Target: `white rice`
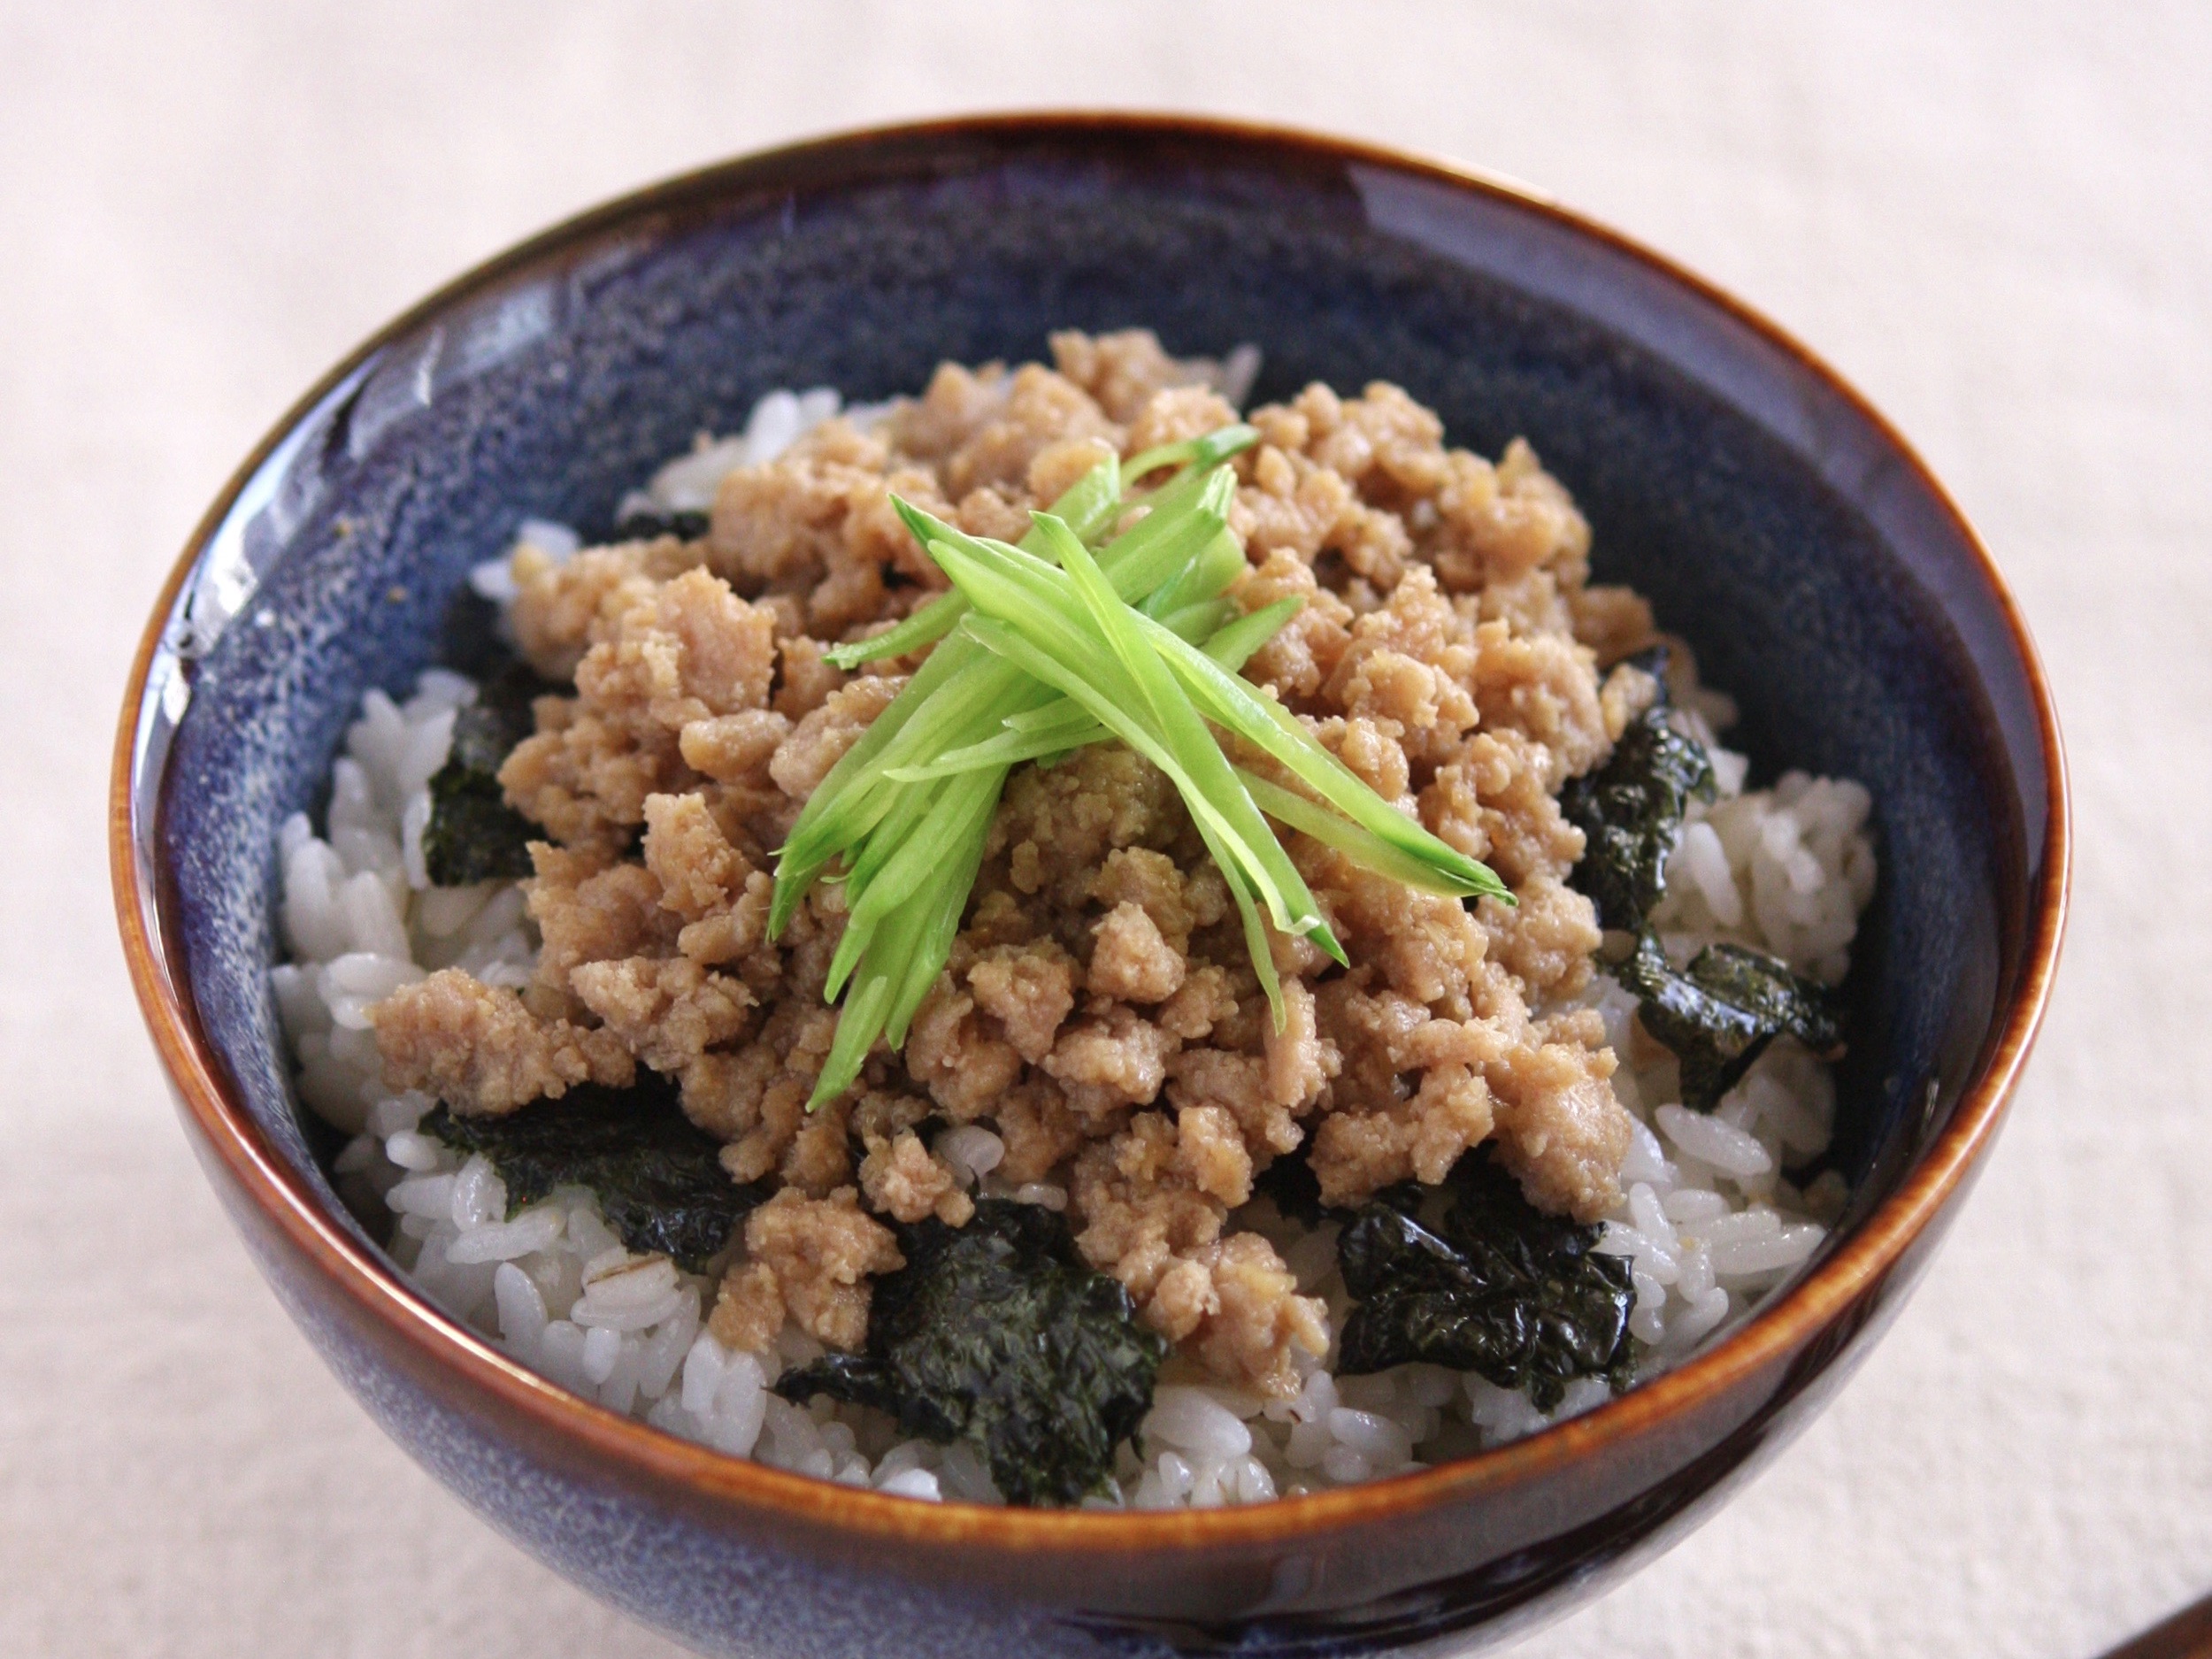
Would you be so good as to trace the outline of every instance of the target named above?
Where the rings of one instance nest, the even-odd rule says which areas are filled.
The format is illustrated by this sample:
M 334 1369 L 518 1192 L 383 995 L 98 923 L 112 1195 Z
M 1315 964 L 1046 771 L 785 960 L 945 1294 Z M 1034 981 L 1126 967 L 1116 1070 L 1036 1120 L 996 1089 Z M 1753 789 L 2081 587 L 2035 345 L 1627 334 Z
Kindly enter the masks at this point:
M 913 1498 L 1002 1502 L 974 1448 L 902 1439 L 884 1414 L 818 1399 L 803 1409 L 770 1391 L 781 1370 L 818 1357 L 820 1345 L 790 1325 L 767 1356 L 728 1353 L 703 1328 L 717 1281 L 742 1243 L 699 1276 L 622 1248 L 588 1190 L 565 1187 L 508 1218 L 504 1185 L 482 1156 L 461 1154 L 418 1133 L 432 1100 L 385 1088 L 366 1009 L 400 986 L 455 964 L 493 984 L 526 985 L 538 944 L 515 882 L 445 890 L 429 886 L 420 849 L 431 777 L 446 760 L 457 710 L 477 695 L 463 676 L 431 669 L 403 703 L 371 690 L 335 764 L 325 836 L 296 814 L 280 830 L 281 920 L 290 958 L 271 974 L 305 1103 L 351 1138 L 334 1164 L 342 1191 L 360 1213 L 393 1216 L 392 1255 L 416 1286 L 448 1313 L 552 1380 L 669 1432 L 772 1465 Z M 1621 1065 L 1613 1082 L 1637 1129 L 1623 1177 L 1625 1196 L 1598 1247 L 1632 1263 L 1639 1378 L 1666 1369 L 1740 1320 L 1816 1251 L 1847 1194 L 1833 1171 L 1801 1188 L 1786 1174 L 1826 1150 L 1835 1107 L 1829 1069 L 1786 1038 L 1775 1043 L 1709 1116 L 1682 1108 L 1674 1059 L 1631 1039 L 1634 999 L 1601 975 L 1582 1001 L 1600 1010 Z M 1120 1451 L 1115 1495 L 1086 1507 L 1199 1507 L 1263 1501 L 1402 1472 L 1516 1439 L 1603 1403 L 1609 1386 L 1582 1379 L 1551 1413 L 1476 1376 L 1417 1363 L 1374 1376 L 1335 1378 L 1325 1357 L 1307 1363 L 1297 1396 L 1279 1402 L 1192 1379 L 1172 1362 L 1133 1447 Z M 1673 959 L 1721 938 L 1764 949 L 1822 982 L 1839 983 L 1875 878 L 1867 792 L 1855 783 L 1786 773 L 1770 790 L 1743 791 L 1747 762 L 1714 740 L 1734 713 L 1724 695 L 1683 687 L 1676 722 L 1711 752 L 1721 798 L 1690 810 L 1654 920 Z M 702 441 L 623 508 L 699 511 L 730 469 L 770 458 L 840 406 L 833 392 L 764 397 L 739 437 Z M 1323 1297 L 1338 1328 L 1350 1304 L 1335 1263 L 1333 1225 L 1305 1231 L 1260 1202 L 1238 1218 L 1274 1239 L 1305 1293 Z M 966 1125 L 941 1132 L 933 1146 L 975 1191 L 1065 1210 L 1065 1188 L 1047 1181 L 1012 1187 L 994 1174 L 1005 1148 L 987 1128 Z M 566 526 L 526 521 L 517 537 L 561 558 L 579 545 Z M 514 592 L 503 560 L 475 572 L 477 591 L 503 602 Z M 1219 372 L 1239 403 L 1258 361 L 1240 349 Z

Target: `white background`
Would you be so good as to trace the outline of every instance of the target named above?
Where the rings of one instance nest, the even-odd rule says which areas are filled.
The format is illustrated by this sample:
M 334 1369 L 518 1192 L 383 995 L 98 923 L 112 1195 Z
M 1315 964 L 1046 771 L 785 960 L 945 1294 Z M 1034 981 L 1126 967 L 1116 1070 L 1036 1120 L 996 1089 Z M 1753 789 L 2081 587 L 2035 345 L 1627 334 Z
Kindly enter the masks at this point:
M 1367 4 L 497 4 L 154 6 L 0 3 L 0 1652 L 14 1655 L 667 1655 L 669 1646 L 569 1589 L 486 1530 L 378 1435 L 287 1325 L 217 1212 L 173 1118 L 112 942 L 102 829 L 109 737 L 130 649 L 161 576 L 206 502 L 265 426 L 358 337 L 467 264 L 570 211 L 679 168 L 844 125 L 987 107 L 1090 104 L 1180 108 L 1274 118 L 1432 150 L 1527 178 L 1686 261 L 1810 340 L 1900 422 L 1977 518 L 2020 595 L 2054 674 L 2074 765 L 2079 857 L 2074 927 L 2047 1035 L 1999 1152 L 1924 1290 L 1838 1404 L 1721 1518 L 1607 1600 L 1526 1644 L 1528 1655 L 2087 1655 L 2212 1586 L 2212 1211 L 2208 1211 L 2212 782 L 2212 7 L 1867 0 L 1846 5 Z

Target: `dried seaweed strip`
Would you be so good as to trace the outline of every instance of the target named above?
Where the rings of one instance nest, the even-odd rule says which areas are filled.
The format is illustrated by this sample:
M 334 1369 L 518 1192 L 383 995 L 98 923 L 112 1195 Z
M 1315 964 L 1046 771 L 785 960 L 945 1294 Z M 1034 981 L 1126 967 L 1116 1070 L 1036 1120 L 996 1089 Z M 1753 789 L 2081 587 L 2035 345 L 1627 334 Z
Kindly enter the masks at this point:
M 542 1099 L 501 1117 L 456 1116 L 442 1106 L 423 1120 L 420 1132 L 460 1151 L 483 1153 L 506 1184 L 510 1217 L 562 1186 L 583 1187 L 595 1193 L 608 1225 L 631 1250 L 667 1255 L 688 1271 L 703 1271 L 728 1242 L 745 1216 L 769 1195 L 764 1185 L 736 1185 L 719 1162 L 720 1144 L 684 1118 L 673 1086 L 650 1074 L 627 1090 L 580 1084 L 557 1099 Z
M 1838 1057 L 1844 1040 L 1841 1016 L 1833 994 L 1770 956 L 1732 942 L 1704 947 L 1683 971 L 1672 968 L 1655 935 L 1646 932 L 1632 956 L 1611 971 L 1623 987 L 1641 999 L 1638 1017 L 1650 1035 L 1675 1053 L 1680 1064 L 1682 1103 L 1697 1110 L 1711 1110 L 1778 1035 L 1791 1034 L 1822 1058 Z
M 534 675 L 526 664 L 512 661 L 481 682 L 476 700 L 457 710 L 452 742 L 446 763 L 429 782 L 432 813 L 423 833 L 424 862 L 432 882 L 442 887 L 457 887 L 491 879 L 515 879 L 533 873 L 527 843 L 545 837 L 542 829 L 507 804 L 497 774 L 508 754 L 534 730 L 533 701 L 536 696 L 562 689 Z
M 1563 816 L 1586 833 L 1586 851 L 1570 876 L 1571 885 L 1592 898 L 1601 927 L 1638 931 L 1663 891 L 1665 863 L 1673 850 L 1689 799 L 1714 800 L 1717 784 L 1704 747 L 1679 734 L 1670 723 L 1664 678 L 1666 648 L 1657 647 L 1626 660 L 1657 680 L 1660 691 L 1652 704 L 1626 727 L 1606 764 L 1593 773 L 1567 781 L 1558 795 Z
M 1595 1251 L 1602 1230 L 1546 1214 L 1529 1203 L 1510 1174 L 1479 1150 L 1463 1158 L 1449 1178 L 1455 1198 L 1440 1232 L 1422 1225 L 1401 1192 L 1384 1193 L 1359 1210 L 1339 1240 L 1339 1258 L 1348 1288 L 1358 1301 L 1343 1330 L 1337 1371 L 1341 1375 L 1365 1374 L 1417 1361 L 1477 1372 L 1501 1387 L 1525 1390 L 1539 1410 L 1555 1409 L 1575 1378 L 1604 1375 L 1617 1390 L 1628 1385 L 1632 1361 L 1627 1322 L 1634 1300 L 1628 1262 Z
M 799 1402 L 819 1394 L 892 1412 L 906 1432 L 942 1443 L 964 1439 L 982 1453 L 1002 1493 L 1016 1505 L 1069 1504 L 1110 1487 L 1114 1449 L 1134 1432 L 1148 1409 L 1166 1342 L 1137 1324 L 1129 1294 L 1118 1281 L 1083 1264 L 1063 1217 L 1039 1206 L 986 1199 L 966 1226 L 955 1230 L 933 1218 L 899 1231 L 906 1267 L 875 1281 L 866 1351 L 859 1356 L 830 1355 L 781 1379 L 777 1391 Z

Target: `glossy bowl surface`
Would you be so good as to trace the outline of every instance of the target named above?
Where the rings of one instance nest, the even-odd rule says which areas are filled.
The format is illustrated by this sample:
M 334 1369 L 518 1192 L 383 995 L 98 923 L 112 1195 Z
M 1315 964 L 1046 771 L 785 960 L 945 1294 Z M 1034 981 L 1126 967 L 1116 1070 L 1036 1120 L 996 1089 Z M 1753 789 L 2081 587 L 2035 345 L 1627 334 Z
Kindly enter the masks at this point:
M 773 1654 L 1335 1654 L 1463 1650 L 1563 1611 L 1680 1536 L 1810 1417 L 1897 1310 L 1987 1150 L 2044 1008 L 2062 926 L 2068 866 L 2064 769 L 2049 697 L 2021 618 L 1974 533 L 1906 444 L 1834 374 L 1772 326 L 1667 262 L 1520 188 L 1425 161 L 1310 135 L 1166 118 L 1050 116 L 964 120 L 838 138 L 745 159 L 657 187 L 559 227 L 464 277 L 376 336 L 288 414 L 211 510 L 160 599 L 127 692 L 116 760 L 111 834 L 119 919 L 137 990 L 201 1160 L 278 1295 L 342 1381 L 407 1450 L 504 1532 L 588 1588 L 707 1651 Z M 296 1109 L 269 992 L 277 825 L 319 798 L 319 781 L 365 688 L 401 687 L 437 654 L 441 615 L 470 565 L 498 552 L 526 514 L 605 531 L 619 495 L 701 429 L 728 429 L 767 388 L 829 384 L 860 400 L 920 387 L 937 361 L 1041 356 L 1048 328 L 1137 324 L 1183 352 L 1262 344 L 1261 397 L 1387 377 L 1441 412 L 1452 440 L 1490 454 L 1524 433 L 1593 520 L 1599 578 L 1635 583 L 1740 702 L 1757 776 L 1789 764 L 1859 778 L 1873 789 L 1883 875 L 1848 982 L 1855 1025 L 1834 1156 L 1857 1185 L 1847 1221 L 1807 1278 L 1697 1361 L 1582 1418 L 1512 1447 L 1409 1477 L 1253 1509 L 1123 1516 L 927 1506 L 799 1479 L 669 1439 L 538 1380 L 418 1299 L 336 1201 L 318 1160 L 331 1145 Z

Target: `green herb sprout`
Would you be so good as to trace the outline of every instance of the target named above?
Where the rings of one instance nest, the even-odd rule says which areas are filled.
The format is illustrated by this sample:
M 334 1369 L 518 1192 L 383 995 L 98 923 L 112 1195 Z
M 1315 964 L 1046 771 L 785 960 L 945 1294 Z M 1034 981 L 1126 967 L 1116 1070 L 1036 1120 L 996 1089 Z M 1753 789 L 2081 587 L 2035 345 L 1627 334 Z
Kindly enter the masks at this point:
M 1345 956 L 1267 818 L 1310 834 L 1380 875 L 1455 896 L 1512 896 L 1491 870 L 1445 844 L 1379 796 L 1326 750 L 1295 717 L 1236 672 L 1300 607 L 1294 598 L 1245 615 L 1222 595 L 1247 563 L 1226 524 L 1235 481 L 1225 462 L 1256 440 L 1251 428 L 1233 426 L 1086 473 L 1017 545 L 967 534 L 894 497 L 899 513 L 953 587 L 895 628 L 830 654 L 843 667 L 934 646 L 923 665 L 814 791 L 779 855 L 770 933 L 779 936 L 810 886 L 841 866 L 849 918 L 825 990 L 844 1005 L 810 1107 L 848 1088 L 879 1035 L 895 1048 L 949 957 L 1008 770 L 1113 738 L 1145 757 L 1172 781 L 1238 906 L 1254 967 L 1280 1026 L 1285 1016 L 1266 929 L 1308 938 L 1340 964 Z M 1267 757 L 1317 800 L 1233 764 L 1214 726 Z M 1138 503 L 1149 509 L 1133 526 L 1094 547 Z M 1150 493 L 1128 487 L 1168 467 L 1174 476 Z

